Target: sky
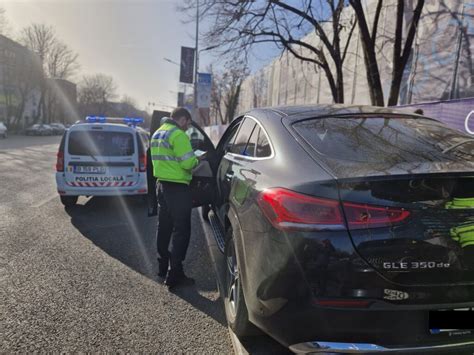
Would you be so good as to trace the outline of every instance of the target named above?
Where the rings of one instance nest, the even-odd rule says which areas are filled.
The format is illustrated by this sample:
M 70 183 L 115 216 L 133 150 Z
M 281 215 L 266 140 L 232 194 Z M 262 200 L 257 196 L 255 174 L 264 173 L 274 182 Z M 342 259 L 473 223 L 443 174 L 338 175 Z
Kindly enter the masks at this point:
M 164 61 L 164 57 L 180 62 L 180 46 L 194 47 L 194 39 L 195 23 L 185 24 L 180 21 L 183 16 L 176 8 L 180 1 L 156 0 L 1 0 L 0 4 L 5 10 L 13 38 L 23 28 L 33 23 L 42 23 L 50 25 L 56 30 L 57 36 L 79 55 L 80 71 L 71 81 L 78 82 L 84 74 L 102 73 L 113 76 L 118 86 L 119 96 L 127 94 L 136 100 L 140 109 L 152 110 L 148 103 L 155 102 L 155 109 L 168 109 L 176 104 L 178 88 L 179 66 Z M 211 63 L 217 60 L 209 53 L 203 52 L 200 58 L 201 73 Z

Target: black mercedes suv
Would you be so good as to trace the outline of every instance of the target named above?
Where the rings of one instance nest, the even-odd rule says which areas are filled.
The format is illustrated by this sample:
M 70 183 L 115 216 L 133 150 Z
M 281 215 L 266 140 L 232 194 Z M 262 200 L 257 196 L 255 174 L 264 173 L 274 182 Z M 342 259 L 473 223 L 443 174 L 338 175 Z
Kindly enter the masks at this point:
M 326 105 L 255 109 L 232 121 L 215 150 L 202 131 L 203 149 L 209 150 L 207 167 L 198 169 L 192 182 L 195 206 L 211 204 L 209 218 L 225 261 L 219 266 L 227 271 L 224 292 L 226 315 L 230 326 L 237 335 L 246 336 L 256 326 L 295 352 L 365 353 L 370 352 L 461 351 L 474 348 L 474 317 L 469 309 L 474 306 L 474 138 L 451 128 L 436 120 L 391 109 L 361 106 Z

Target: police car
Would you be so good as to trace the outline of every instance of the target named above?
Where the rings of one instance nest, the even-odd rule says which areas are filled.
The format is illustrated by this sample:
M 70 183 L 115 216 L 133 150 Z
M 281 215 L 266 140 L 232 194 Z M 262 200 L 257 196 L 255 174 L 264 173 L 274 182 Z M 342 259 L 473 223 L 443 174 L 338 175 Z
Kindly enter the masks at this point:
M 142 118 L 113 118 L 97 116 L 88 116 L 84 122 L 79 122 L 71 126 L 63 135 L 57 155 L 56 174 L 57 189 L 64 206 L 73 206 L 77 201 L 79 196 L 147 195 L 146 159 L 146 152 L 149 142 L 149 133 L 137 126 L 143 122 Z

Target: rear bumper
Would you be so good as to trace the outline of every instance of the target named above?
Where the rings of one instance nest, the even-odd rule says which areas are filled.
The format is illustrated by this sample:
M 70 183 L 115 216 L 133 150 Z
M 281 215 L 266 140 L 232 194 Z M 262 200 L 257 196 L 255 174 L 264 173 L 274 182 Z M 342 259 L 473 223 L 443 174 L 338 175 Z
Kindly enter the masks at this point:
M 250 321 L 284 345 L 309 352 L 352 353 L 346 348 L 359 344 L 364 350 L 353 349 L 355 354 L 368 352 L 365 345 L 378 351 L 407 353 L 429 349 L 448 351 L 457 347 L 474 347 L 474 331 L 437 334 L 430 333 L 429 310 L 473 307 L 471 291 L 468 287 L 421 287 L 410 289 L 395 285 L 382 278 L 359 259 L 344 235 L 327 232 L 319 232 L 312 235 L 300 233 L 290 235 L 245 231 L 242 241 L 244 247 L 240 247 L 242 284 Z M 384 290 L 396 290 L 407 292 L 409 299 L 384 299 Z M 438 292 L 438 288 L 444 290 L 445 298 L 442 302 L 433 302 L 432 294 Z M 345 301 L 366 301 L 368 305 L 345 304 Z M 323 301 L 341 301 L 340 305 L 327 303 Z M 332 349 L 327 349 L 321 344 L 330 345 Z M 407 344 L 413 344 L 404 350 Z
M 63 196 L 109 196 L 132 195 L 143 195 L 147 194 L 148 190 L 147 182 L 146 178 L 146 174 L 141 174 L 137 183 L 131 186 L 109 187 L 78 187 L 67 185 L 65 181 L 64 177 L 62 173 L 56 173 L 56 180 L 58 193 Z
M 414 346 L 400 347 L 388 347 L 375 344 L 365 343 L 348 343 L 312 341 L 291 345 L 290 350 L 297 354 L 324 353 L 362 354 L 373 353 L 433 353 L 438 353 L 448 351 L 455 351 L 470 350 L 474 349 L 474 341 L 462 342 L 450 344 Z

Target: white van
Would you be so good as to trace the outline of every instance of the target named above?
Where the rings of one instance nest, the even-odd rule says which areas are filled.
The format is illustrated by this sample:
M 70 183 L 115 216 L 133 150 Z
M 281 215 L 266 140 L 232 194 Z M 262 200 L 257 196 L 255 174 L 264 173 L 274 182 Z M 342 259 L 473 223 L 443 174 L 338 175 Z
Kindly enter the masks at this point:
M 146 152 L 149 142 L 149 133 L 136 125 L 144 121 L 138 118 L 114 118 L 91 116 L 86 118 L 85 122 L 76 123 L 64 133 L 57 156 L 56 175 L 57 189 L 63 205 L 70 206 L 75 204 L 80 196 L 147 195 L 146 158 Z

